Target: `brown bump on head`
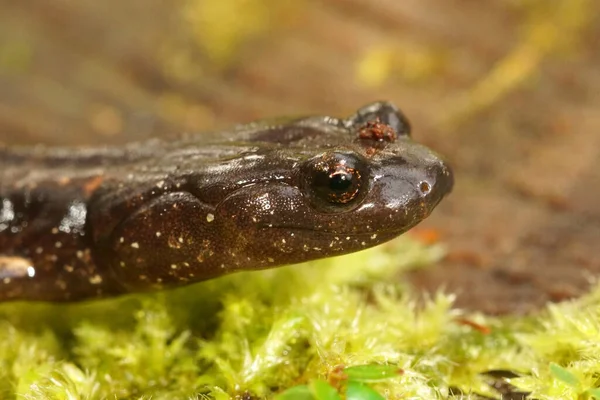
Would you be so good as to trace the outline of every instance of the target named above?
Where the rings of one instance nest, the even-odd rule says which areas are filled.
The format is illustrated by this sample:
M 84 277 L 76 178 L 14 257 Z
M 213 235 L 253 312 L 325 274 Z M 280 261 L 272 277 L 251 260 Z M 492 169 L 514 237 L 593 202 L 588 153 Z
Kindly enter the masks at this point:
M 364 125 L 359 128 L 358 133 L 358 139 L 363 140 L 368 140 L 376 142 L 386 142 L 393 143 L 397 138 L 397 133 L 391 126 L 381 122 L 379 118 L 374 119 L 376 120 L 367 121 Z

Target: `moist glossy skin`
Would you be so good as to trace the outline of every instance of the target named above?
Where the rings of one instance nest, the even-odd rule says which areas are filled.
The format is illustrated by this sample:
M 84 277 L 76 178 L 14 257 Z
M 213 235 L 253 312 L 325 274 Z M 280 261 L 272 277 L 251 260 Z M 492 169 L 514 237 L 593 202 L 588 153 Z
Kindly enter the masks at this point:
M 0 148 L 0 300 L 72 301 L 184 285 L 237 271 L 269 268 L 361 250 L 394 238 L 423 220 L 451 189 L 453 182 L 450 169 L 435 153 L 411 140 L 409 123 L 391 103 L 381 102 L 365 106 L 346 119 L 321 116 L 272 123 L 258 122 L 215 134 L 194 136 L 177 141 L 154 140 L 119 148 L 81 149 L 41 148 Z

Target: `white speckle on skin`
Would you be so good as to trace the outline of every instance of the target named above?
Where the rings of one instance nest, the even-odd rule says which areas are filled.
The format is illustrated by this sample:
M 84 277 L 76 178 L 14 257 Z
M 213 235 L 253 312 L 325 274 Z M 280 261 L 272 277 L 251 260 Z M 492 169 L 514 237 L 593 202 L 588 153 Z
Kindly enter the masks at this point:
M 171 264 L 171 269 L 177 269 L 178 268 L 177 264 Z
M 252 217 L 252 221 L 256 223 L 257 221 L 256 217 Z
M 36 273 L 35 268 L 32 266 L 28 266 L 27 269 L 27 273 L 28 277 L 34 277 Z
M 161 236 L 161 232 L 157 231 L 156 233 L 155 231 L 155 235 L 157 238 Z
M 346 240 L 350 240 L 350 237 L 348 236 L 347 235 Z
M 268 257 L 268 261 L 270 262 L 274 262 L 274 259 L 270 257 Z
M 282 240 L 281 240 L 284 245 L 286 242 L 286 240 L 282 238 Z
M 164 184 L 164 180 L 160 180 L 162 181 L 157 182 L 156 187 L 160 188 L 161 190 Z
M 221 263 L 220 268 L 225 268 L 225 266 L 226 265 L 222 264 Z M 192 276 L 191 274 L 190 276 Z
M 318 247 L 313 247 L 313 250 L 317 251 L 321 251 L 322 249 Z
M 51 232 L 53 233 L 51 234 L 57 234 L 59 232 L 58 228 L 52 228 Z
M 377 238 L 377 234 L 376 233 L 372 235 L 371 238 L 372 239 L 376 239 Z
M 179 243 L 183 243 L 184 241 L 183 237 L 179 237 L 178 239 Z
M 206 216 L 207 223 L 208 221 L 209 223 L 213 221 L 215 217 L 212 213 L 208 213 Z
M 101 276 L 99 275 L 94 275 L 89 278 L 89 282 L 94 285 L 96 285 L 102 283 L 103 280 Z
M 55 243 L 55 247 L 57 248 L 61 248 L 62 246 L 62 242 L 58 241 Z
M 76 255 L 78 259 L 82 259 L 84 254 L 82 251 L 78 250 L 76 253 Z
M 11 282 L 11 278 L 6 277 L 6 278 L 3 279 L 3 283 L 5 284 L 9 284 Z
M 140 249 L 138 248 L 140 247 L 138 242 L 133 242 L 131 245 L 132 248 Z
M 35 251 L 37 254 L 41 254 L 43 252 L 43 248 L 41 247 L 37 247 Z
M 119 241 L 120 243 L 124 243 L 124 237 L 120 237 Z
M 364 246 L 367 244 L 363 241 L 362 243 L 361 241 L 361 245 Z
M 70 265 L 64 265 L 64 267 L 63 267 L 66 272 L 72 272 L 74 271 L 74 267 Z

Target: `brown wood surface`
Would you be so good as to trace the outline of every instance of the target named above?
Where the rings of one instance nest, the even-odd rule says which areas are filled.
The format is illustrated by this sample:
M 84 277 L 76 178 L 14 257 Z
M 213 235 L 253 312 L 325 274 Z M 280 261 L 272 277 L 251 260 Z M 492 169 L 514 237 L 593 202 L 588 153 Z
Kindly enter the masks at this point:
M 306 113 L 345 114 L 370 101 L 383 98 L 398 103 L 411 118 L 416 138 L 449 157 L 456 170 L 456 191 L 420 229 L 435 229 L 448 246 L 448 256 L 439 264 L 408 275 L 418 290 L 436 291 L 440 288 L 459 293 L 458 306 L 494 313 L 528 312 L 546 303 L 580 295 L 600 273 L 600 167 L 600 43 L 599 3 L 592 0 L 530 1 L 420 0 L 226 0 L 109 0 L 100 2 L 95 0 L 0 0 L 0 141 L 11 144 L 22 143 L 96 144 L 117 143 L 158 135 L 217 128 L 261 117 Z

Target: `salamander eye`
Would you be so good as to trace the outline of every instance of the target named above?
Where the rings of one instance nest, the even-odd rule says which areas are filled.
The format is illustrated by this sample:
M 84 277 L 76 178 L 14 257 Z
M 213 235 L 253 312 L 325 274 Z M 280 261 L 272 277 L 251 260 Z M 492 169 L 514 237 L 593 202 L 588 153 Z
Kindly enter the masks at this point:
M 339 206 L 356 203 L 367 190 L 368 174 L 366 163 L 352 153 L 345 153 L 335 152 L 325 154 L 308 160 L 303 167 L 303 182 L 306 193 L 315 204 L 331 208 L 340 208 Z

